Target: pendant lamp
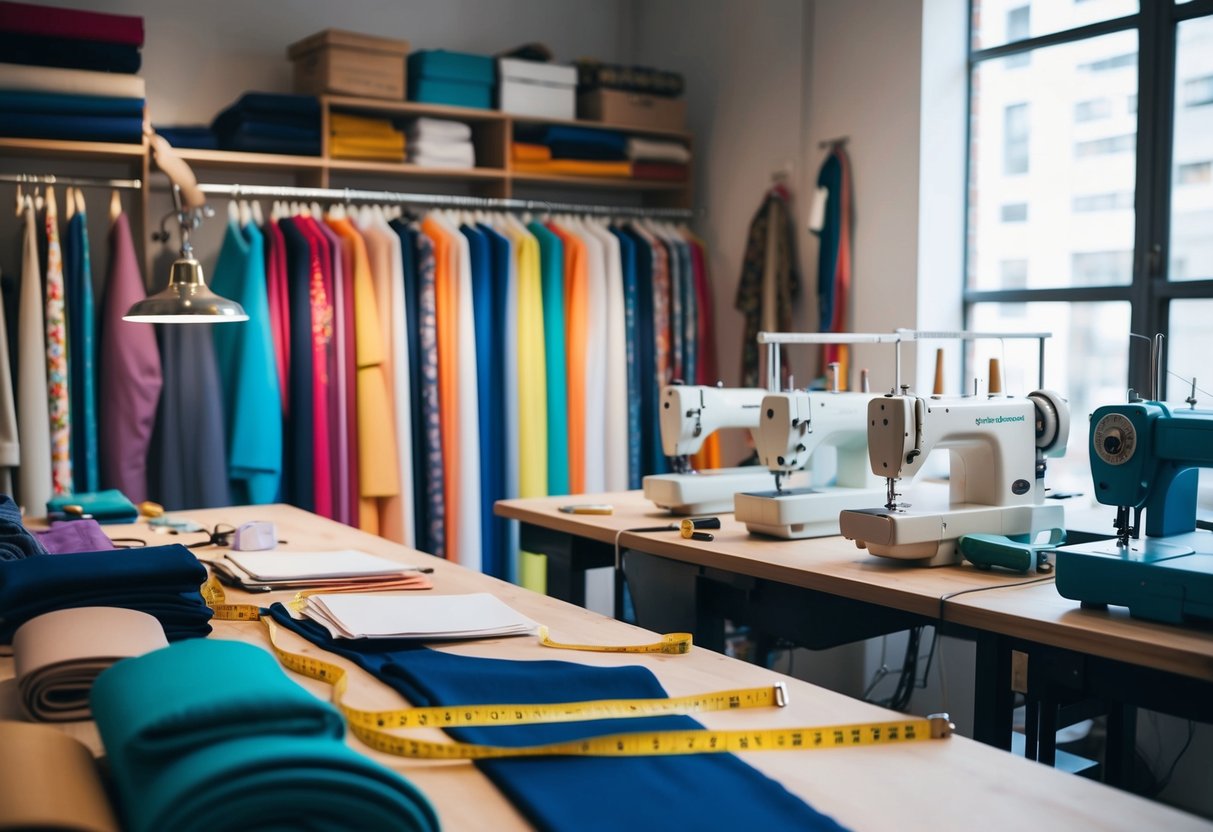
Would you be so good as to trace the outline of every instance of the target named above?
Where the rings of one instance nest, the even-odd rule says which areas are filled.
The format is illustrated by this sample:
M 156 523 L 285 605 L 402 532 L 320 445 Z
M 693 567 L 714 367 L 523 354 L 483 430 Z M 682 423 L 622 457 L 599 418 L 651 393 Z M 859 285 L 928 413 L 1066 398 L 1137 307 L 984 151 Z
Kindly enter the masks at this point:
M 171 264 L 168 284 L 165 289 L 133 304 L 123 317 L 125 321 L 153 323 L 213 323 L 248 321 L 248 316 L 239 303 L 219 296 L 207 287 L 201 265 L 193 256 L 190 233 L 200 225 L 206 215 L 205 198 L 198 189 L 192 171 L 173 151 L 166 141 L 153 133 L 151 137 L 151 144 L 158 166 L 168 174 L 173 184 L 172 190 L 181 239 L 180 256 Z M 162 227 L 158 239 L 167 241 L 169 235 Z

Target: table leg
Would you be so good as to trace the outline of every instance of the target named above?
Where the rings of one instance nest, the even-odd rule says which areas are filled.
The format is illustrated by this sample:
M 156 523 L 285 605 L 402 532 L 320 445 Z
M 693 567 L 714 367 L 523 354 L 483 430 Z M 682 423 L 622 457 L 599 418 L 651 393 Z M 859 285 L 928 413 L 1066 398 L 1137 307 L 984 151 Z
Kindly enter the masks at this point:
M 982 632 L 977 634 L 974 736 L 978 741 L 1010 751 L 1014 700 L 1011 688 L 1011 649 L 1007 638 L 994 633 Z

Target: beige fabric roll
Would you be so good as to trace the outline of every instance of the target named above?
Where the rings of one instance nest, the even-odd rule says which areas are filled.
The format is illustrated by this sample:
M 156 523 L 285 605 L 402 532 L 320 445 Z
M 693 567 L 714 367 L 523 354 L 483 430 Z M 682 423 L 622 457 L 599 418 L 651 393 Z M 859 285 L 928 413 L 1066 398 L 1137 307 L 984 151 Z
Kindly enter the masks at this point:
M 5 774 L 0 779 L 0 830 L 70 830 L 74 832 L 117 832 L 120 828 L 105 793 L 92 755 L 82 743 L 50 727 L 10 721 L 0 721 L 0 770 Z
M 16 630 L 13 638 L 14 670 L 23 704 L 33 720 L 53 722 L 90 719 L 89 698 L 93 682 L 100 673 L 122 658 L 138 656 L 168 646 L 163 629 L 157 618 L 143 612 L 115 607 L 84 607 L 54 611 L 31 619 Z

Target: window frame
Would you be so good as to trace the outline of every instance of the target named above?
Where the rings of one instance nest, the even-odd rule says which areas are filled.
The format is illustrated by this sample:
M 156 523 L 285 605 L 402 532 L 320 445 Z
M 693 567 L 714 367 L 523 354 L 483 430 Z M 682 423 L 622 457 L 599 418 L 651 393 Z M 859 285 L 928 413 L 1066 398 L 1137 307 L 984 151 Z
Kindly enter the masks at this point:
M 1213 299 L 1213 278 L 1187 281 L 1168 280 L 1172 159 L 1176 97 L 1176 44 L 1179 25 L 1184 21 L 1213 15 L 1213 0 L 1193 0 L 1178 5 L 1174 0 L 1141 0 L 1138 13 L 985 48 L 974 48 L 974 2 L 967 3 L 967 44 L 965 189 L 962 314 L 967 327 L 975 304 L 983 303 L 1082 302 L 1129 301 L 1132 333 L 1169 335 L 1169 304 L 1180 299 Z M 969 227 L 971 206 L 974 74 L 978 66 L 987 61 L 1123 31 L 1138 31 L 1137 147 L 1136 151 L 1135 226 L 1131 284 L 985 290 L 969 288 L 972 240 Z M 1126 386 L 1148 391 L 1149 353 L 1137 339 L 1131 339 Z M 1166 379 L 1167 350 L 1163 350 L 1163 375 Z

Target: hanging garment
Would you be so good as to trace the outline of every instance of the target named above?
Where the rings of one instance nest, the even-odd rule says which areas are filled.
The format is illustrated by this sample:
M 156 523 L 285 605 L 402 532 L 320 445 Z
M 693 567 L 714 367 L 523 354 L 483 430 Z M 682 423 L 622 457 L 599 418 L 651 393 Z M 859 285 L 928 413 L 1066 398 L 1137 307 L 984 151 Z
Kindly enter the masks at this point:
M 743 265 L 734 304 L 745 318 L 742 346 L 741 387 L 760 387 L 757 334 L 763 327 L 775 331 L 788 331 L 791 327 L 793 301 L 799 297 L 800 278 L 794 242 L 795 237 L 790 207 L 779 189 L 773 189 L 766 197 L 751 222 Z M 787 367 L 787 360 L 781 360 L 781 366 Z
M 604 305 L 606 334 L 601 341 L 605 366 L 602 409 L 604 428 L 603 448 L 604 466 L 604 489 L 608 492 L 629 490 L 630 434 L 629 398 L 628 382 L 629 350 L 620 241 L 596 221 L 588 220 L 582 224 L 600 242 L 604 255 L 603 279 L 606 296 Z
M 340 273 L 340 317 L 336 329 L 343 353 L 343 395 L 345 403 L 343 414 L 345 433 L 340 445 L 343 456 L 337 467 L 343 481 L 337 489 L 346 501 L 343 522 L 360 528 L 360 496 L 358 381 L 355 284 L 355 262 L 354 251 L 348 240 L 339 234 L 326 222 L 319 222 L 321 229 L 327 233 L 334 252 L 334 274 Z
M 314 390 L 311 287 L 312 250 L 307 238 L 291 218 L 283 218 L 276 223 L 283 236 L 287 270 L 287 283 L 290 326 L 289 396 L 287 429 L 284 439 L 284 460 L 283 464 L 284 492 L 289 502 L 308 511 L 315 511 Z
M 278 389 L 270 326 L 262 232 L 251 223 L 242 229 L 236 222 L 229 222 L 217 263 L 212 275 L 212 288 L 218 294 L 238 302 L 249 316 L 249 320 L 238 324 L 220 325 L 214 330 L 215 353 L 224 390 L 225 429 L 232 500 L 233 504 L 267 504 L 277 501 L 281 482 L 283 451 L 281 400 Z
M 323 517 L 334 518 L 332 411 L 335 406 L 335 349 L 333 345 L 332 254 L 328 241 L 319 231 L 314 220 L 308 216 L 298 216 L 292 219 L 308 242 L 311 257 L 308 290 L 311 313 L 310 341 L 312 356 L 312 406 L 313 490 L 315 511 Z
M 71 444 L 74 491 L 93 492 L 100 489 L 99 476 L 95 364 L 96 358 L 95 316 L 92 278 L 86 215 L 81 196 L 79 209 L 69 221 L 65 257 L 65 288 L 68 324 L 68 362 L 70 378 L 69 397 L 72 404 Z
M 8 332 L 8 299 L 0 295 L 0 495 L 9 495 L 14 493 L 14 470 L 20 463 L 20 444 L 10 351 L 10 342 Z
M 281 408 L 285 418 L 289 413 L 290 365 L 291 346 L 290 333 L 290 315 L 286 245 L 283 234 L 277 222 L 271 221 L 263 226 L 266 251 L 266 287 L 270 327 L 276 363 L 278 386 L 281 399 Z
M 633 242 L 636 255 L 637 332 L 636 339 L 639 346 L 638 377 L 641 408 L 641 461 L 640 476 L 664 472 L 665 459 L 658 432 L 660 383 L 657 359 L 657 337 L 659 329 L 655 322 L 656 292 L 654 288 L 654 275 L 657 265 L 657 253 L 646 238 L 633 226 L 627 226 L 622 230 Z
M 154 325 L 123 321 L 122 317 L 133 304 L 146 296 L 126 214 L 119 214 L 109 231 L 110 255 L 102 304 L 99 362 L 99 453 L 102 488 L 117 488 L 136 503 L 148 499 L 148 455 L 163 383 L 161 361 Z M 23 451 L 29 450 L 23 436 Z M 32 423 L 23 417 L 23 425 Z
M 436 272 L 438 257 L 434 240 L 415 225 L 410 228 L 416 241 L 418 262 L 418 310 L 419 388 L 423 420 L 419 429 L 424 446 L 422 458 L 425 474 L 424 478 L 427 525 L 426 531 L 427 551 L 440 557 L 445 556 L 446 549 L 445 522 L 445 483 L 444 478 L 437 328 Z
M 355 491 L 356 477 L 351 476 L 350 461 L 355 444 L 351 443 L 351 420 L 354 402 L 353 386 L 356 369 L 352 362 L 352 333 L 346 332 L 352 317 L 352 309 L 347 310 L 347 304 L 352 305 L 346 285 L 346 265 L 348 258 L 341 238 L 324 223 L 314 220 L 312 225 L 326 240 L 330 253 L 329 264 L 333 286 L 326 285 L 326 292 L 331 301 L 333 309 L 333 330 L 326 356 L 328 362 L 330 383 L 327 400 L 328 407 L 333 505 L 333 519 L 351 525 L 351 493 Z
M 701 385 L 716 385 L 720 380 L 718 369 L 713 316 L 713 304 L 710 281 L 707 274 L 704 247 L 700 241 L 684 229 L 683 233 L 689 244 L 695 281 L 696 301 L 698 312 L 698 334 L 699 352 L 694 383 Z M 713 433 L 704 443 L 699 453 L 693 457 L 693 465 L 696 470 L 708 470 L 722 467 L 719 433 Z
M 820 241 L 818 256 L 818 284 L 819 330 L 823 332 L 842 332 L 847 330 L 847 307 L 851 278 L 851 191 L 849 161 L 841 145 L 835 145 L 823 163 L 818 176 L 817 187 L 828 191 L 823 228 L 817 230 Z M 840 384 L 844 390 L 849 377 L 848 350 L 845 345 L 827 345 L 822 353 L 823 369 L 831 362 L 838 362 Z
M 533 825 L 542 830 L 723 829 L 816 830 L 820 832 L 841 832 L 844 828 L 732 754 L 621 757 L 544 757 L 479 761 L 475 764 Z M 606 698 L 665 697 L 667 692 L 646 667 L 597 667 L 560 661 L 512 661 L 462 656 L 430 650 L 401 639 L 336 640 L 314 621 L 294 621 L 280 603 L 270 608 L 275 620 L 317 645 L 350 660 L 394 688 L 414 704 L 451 705 L 491 702 L 548 703 Z M 521 746 L 624 732 L 695 729 L 701 725 L 689 716 L 668 716 L 651 718 L 449 730 L 458 741 Z M 612 794 L 627 795 L 627 799 L 587 800 L 586 784 L 608 784 Z
M 560 239 L 564 253 L 564 322 L 568 452 L 568 493 L 584 493 L 586 489 L 586 380 L 589 331 L 589 312 L 588 271 L 585 246 L 577 236 L 552 221 L 545 226 Z
M 424 219 L 421 228 L 430 239 L 435 251 L 435 322 L 434 326 L 438 377 L 438 411 L 441 428 L 441 459 L 444 514 L 443 535 L 444 545 L 442 554 L 453 561 L 458 559 L 459 517 L 458 483 L 463 446 L 460 440 L 457 339 L 458 313 L 458 268 L 453 239 L 439 220 L 431 214 Z
M 62 255 L 59 237 L 57 208 L 53 189 L 48 188 L 46 202 L 45 222 L 46 238 L 46 267 L 45 302 L 47 389 L 51 447 L 52 485 L 54 495 L 71 494 L 73 487 L 71 449 L 71 419 L 69 389 L 70 373 L 68 364 L 67 321 Z
M 418 232 L 399 218 L 389 222 L 389 227 L 397 236 L 400 244 L 402 269 L 401 284 L 404 306 L 403 326 L 407 356 L 407 385 L 409 421 L 410 430 L 400 439 L 410 444 L 409 459 L 410 464 L 414 547 L 429 553 L 429 517 L 426 482 L 426 468 L 427 448 L 425 441 L 425 422 L 422 395 L 419 312 L 419 269 Z
M 643 398 L 640 372 L 643 355 L 640 342 L 640 319 L 637 283 L 637 267 L 636 244 L 632 237 L 614 227 L 607 229 L 619 244 L 621 277 L 623 288 L 624 310 L 624 322 L 626 338 L 627 432 L 628 438 L 627 462 L 628 490 L 639 489 L 642 484 L 643 424 L 642 420 Z
M 606 483 L 607 354 L 608 340 L 608 293 L 606 283 L 606 256 L 602 244 L 587 227 L 583 220 L 576 219 L 570 222 L 570 232 L 579 238 L 584 248 L 587 279 L 587 331 L 585 360 L 584 411 L 584 490 L 589 493 L 600 493 L 607 490 Z
M 563 246 L 559 238 L 540 223 L 532 222 L 527 227 L 538 241 L 541 261 L 543 331 L 545 339 L 547 434 L 547 493 L 551 495 L 569 494 L 569 441 L 565 313 L 565 260 Z
M 47 358 L 43 312 L 44 307 L 37 238 L 37 222 L 32 200 L 27 196 L 24 208 L 24 222 L 21 287 L 18 328 L 18 364 L 16 400 L 22 458 L 17 481 L 18 497 L 29 517 L 45 517 L 45 504 L 54 494 L 51 464 L 51 441 L 49 407 L 47 395 Z
M 500 352 L 499 341 L 495 334 L 493 295 L 494 278 L 491 245 L 484 232 L 473 226 L 464 223 L 459 228 L 469 247 L 471 271 L 471 288 L 477 374 L 478 433 L 479 445 L 483 452 L 479 455 L 481 555 L 481 571 L 499 578 L 501 572 L 499 544 L 494 534 L 493 502 L 503 496 L 497 484 L 497 473 L 501 466 L 500 444 L 494 441 L 493 426 L 500 423 L 500 410 L 494 410 L 493 379 L 493 355 Z
M 508 317 L 512 311 L 516 317 L 515 261 L 511 242 L 506 236 L 481 220 L 476 227 L 488 240 L 491 257 L 491 289 L 488 304 L 492 325 L 487 360 L 481 367 L 487 367 L 489 408 L 487 443 L 482 440 L 482 456 L 488 456 L 490 463 L 488 494 L 482 493 L 482 501 L 487 508 L 488 527 L 496 554 L 495 571 L 487 573 L 511 581 L 513 550 L 510 545 L 510 522 L 493 514 L 492 506 L 495 501 L 517 495 L 517 469 L 516 410 L 511 412 L 505 387 L 507 375 L 506 364 L 510 341 L 506 333 Z M 516 362 L 516 332 L 514 332 L 514 358 Z M 482 414 L 482 436 L 486 419 Z

